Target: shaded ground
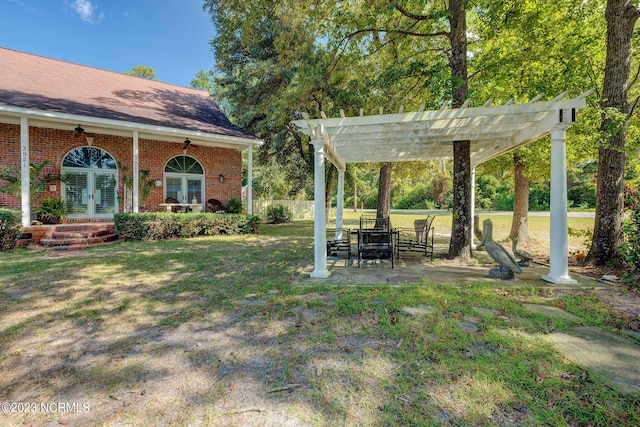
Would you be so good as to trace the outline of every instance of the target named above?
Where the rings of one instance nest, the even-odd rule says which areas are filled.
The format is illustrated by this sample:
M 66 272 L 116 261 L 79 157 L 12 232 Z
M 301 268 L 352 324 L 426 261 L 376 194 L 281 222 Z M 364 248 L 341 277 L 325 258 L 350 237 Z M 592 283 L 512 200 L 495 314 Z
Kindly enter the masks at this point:
M 602 284 L 557 288 L 538 280 L 538 273 L 528 272 L 512 283 L 487 279 L 487 267 L 401 260 L 393 271 L 381 261 L 362 268 L 341 266 L 344 260 L 332 260 L 333 277 L 323 283 L 309 279 L 311 246 L 307 224 L 298 231 L 295 224 L 255 236 L 203 238 L 171 242 L 125 243 L 63 255 L 39 252 L 11 253 L 0 259 L 0 401 L 37 404 L 36 412 L 12 411 L 0 413 L 0 426 L 166 425 L 263 426 L 424 425 L 578 425 L 597 424 L 638 425 L 638 400 L 609 388 L 597 374 L 581 378 L 584 369 L 563 359 L 542 337 L 553 332 L 567 333 L 575 327 L 601 325 L 611 321 L 609 313 L 593 293 L 610 288 Z M 575 314 L 586 312 L 579 320 L 568 320 L 526 311 L 525 302 L 555 306 Z M 406 313 L 404 307 L 423 310 Z

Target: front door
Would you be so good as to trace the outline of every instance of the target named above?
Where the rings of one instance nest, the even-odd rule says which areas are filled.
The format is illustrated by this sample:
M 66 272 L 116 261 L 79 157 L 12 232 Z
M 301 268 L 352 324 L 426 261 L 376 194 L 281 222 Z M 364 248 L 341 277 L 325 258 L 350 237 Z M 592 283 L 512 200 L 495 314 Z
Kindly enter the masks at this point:
M 112 218 L 116 210 L 116 204 L 117 196 L 115 182 L 116 184 L 116 176 L 115 172 L 95 171 L 73 171 L 67 170 L 65 173 L 64 193 L 67 206 L 68 214 L 70 218 Z
M 117 178 L 116 163 L 110 155 L 103 150 L 95 147 L 80 147 L 69 152 L 63 161 L 62 173 L 65 177 L 63 184 L 63 196 L 66 202 L 69 218 L 113 218 L 113 214 L 117 211 Z

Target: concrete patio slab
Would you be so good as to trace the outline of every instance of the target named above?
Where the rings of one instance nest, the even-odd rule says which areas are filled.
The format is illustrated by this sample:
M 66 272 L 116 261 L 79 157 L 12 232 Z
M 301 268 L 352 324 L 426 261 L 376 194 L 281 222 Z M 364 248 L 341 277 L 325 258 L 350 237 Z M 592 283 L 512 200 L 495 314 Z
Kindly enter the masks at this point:
M 546 339 L 550 340 L 556 349 L 568 360 L 598 375 L 601 380 L 612 387 L 624 393 L 640 393 L 640 347 L 631 339 L 609 333 L 595 327 L 580 327 L 568 332 L 558 332 L 547 335 Z
M 567 312 L 556 307 L 549 306 L 536 304 L 523 304 L 523 307 L 532 313 L 536 313 L 546 315 L 555 318 L 568 320 L 577 322 L 582 320 L 582 318 Z

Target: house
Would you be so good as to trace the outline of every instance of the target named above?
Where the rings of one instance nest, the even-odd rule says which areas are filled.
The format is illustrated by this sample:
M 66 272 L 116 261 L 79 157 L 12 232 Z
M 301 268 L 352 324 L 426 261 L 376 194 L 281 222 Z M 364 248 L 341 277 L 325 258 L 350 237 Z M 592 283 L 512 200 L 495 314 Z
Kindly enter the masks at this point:
M 112 219 L 114 213 L 123 211 L 162 210 L 161 204 L 169 198 L 180 202 L 205 204 L 207 199 L 217 199 L 225 203 L 232 197 L 241 198 L 242 176 L 241 151 L 249 150 L 249 177 L 251 172 L 252 147 L 260 145 L 262 141 L 230 122 L 207 92 L 177 86 L 6 49 L 0 47 L 0 165 L 20 168 L 22 180 L 22 200 L 0 193 L 0 206 L 23 210 L 23 227 L 29 224 L 33 204 L 29 192 L 29 165 L 50 161 L 43 174 L 62 174 L 64 180 L 49 182 L 42 197 L 60 197 L 66 201 L 69 220 L 88 222 Z M 146 185 L 150 192 L 144 203 L 141 189 Z M 139 182 L 139 171 L 148 170 L 143 182 Z M 125 180 L 133 181 L 133 185 L 125 186 Z

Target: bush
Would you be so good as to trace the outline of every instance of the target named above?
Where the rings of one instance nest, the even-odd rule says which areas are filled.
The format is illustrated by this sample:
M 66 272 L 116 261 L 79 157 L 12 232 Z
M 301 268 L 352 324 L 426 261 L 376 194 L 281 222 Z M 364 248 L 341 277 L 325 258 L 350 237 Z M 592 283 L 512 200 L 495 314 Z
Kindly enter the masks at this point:
M 232 199 L 231 197 L 227 203 L 227 205 L 225 211 L 228 213 L 235 214 L 240 213 L 242 212 L 244 207 L 242 203 L 239 199 L 232 197 Z
M 148 213 L 118 213 L 114 215 L 115 229 L 123 240 L 161 240 L 194 237 L 200 235 L 224 235 L 256 233 L 260 219 L 252 215 L 205 213 L 198 214 L 186 213 L 173 213 L 152 212 Z
M 631 271 L 623 279 L 631 288 L 640 289 L 640 205 L 636 205 L 632 211 L 628 219 L 624 221 L 624 232 L 625 238 L 619 249 L 621 256 Z
M 281 204 L 277 204 L 268 206 L 266 212 L 267 222 L 273 224 L 287 223 L 292 221 L 293 215 L 290 209 Z
M 67 214 L 67 210 L 65 202 L 60 198 L 44 198 L 41 205 L 36 211 L 38 219 L 44 223 L 51 224 L 58 223 L 60 219 L 64 218 Z
M 17 239 L 21 234 L 21 213 L 17 211 L 0 208 L 0 251 L 4 251 L 12 249 L 15 247 Z
M 408 194 L 399 199 L 395 204 L 394 209 L 424 209 L 430 196 L 430 190 L 427 186 L 423 184 L 419 184 L 409 191 Z

